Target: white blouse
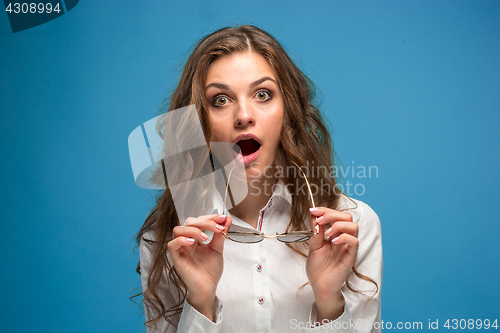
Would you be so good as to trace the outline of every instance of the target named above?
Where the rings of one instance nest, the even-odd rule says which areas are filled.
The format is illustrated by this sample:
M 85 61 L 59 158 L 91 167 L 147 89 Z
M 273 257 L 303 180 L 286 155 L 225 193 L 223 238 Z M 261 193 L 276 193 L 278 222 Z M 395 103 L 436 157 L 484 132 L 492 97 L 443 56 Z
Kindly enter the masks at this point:
M 228 332 L 329 332 L 380 332 L 380 296 L 382 277 L 382 257 L 381 228 L 378 216 L 368 205 L 360 201 L 342 196 L 337 210 L 346 209 L 353 217 L 353 221 L 359 225 L 358 237 L 359 243 L 356 265 L 358 272 L 374 280 L 378 286 L 378 293 L 374 293 L 375 288 L 374 284 L 358 278 L 351 270 L 348 279 L 353 289 L 362 291 L 363 294 L 354 293 L 344 284 L 342 290 L 345 300 L 344 313 L 334 321 L 314 326 L 317 316 L 313 293 L 306 276 L 305 265 L 306 259 L 293 251 L 283 243 L 275 239 L 265 239 L 261 242 L 252 244 L 244 244 L 226 240 L 224 246 L 224 270 L 216 292 L 214 323 L 192 307 L 188 302 L 184 302 L 182 314 L 172 318 L 177 325 L 177 329 L 162 318 L 155 328 L 148 328 L 147 333 L 159 332 L 163 333 Z M 267 205 L 261 209 L 257 229 L 267 235 L 273 235 L 284 232 L 290 220 L 291 196 L 287 189 L 280 180 Z M 143 290 L 146 289 L 154 245 L 141 240 L 140 249 L 140 265 Z M 167 308 L 179 300 L 177 293 L 167 289 L 165 274 L 158 293 L 163 299 Z M 233 216 L 229 215 L 234 219 L 230 231 L 256 231 L 251 225 Z M 154 240 L 154 233 L 148 232 L 142 237 Z M 151 311 L 146 306 L 145 313 L 147 321 L 151 318 Z

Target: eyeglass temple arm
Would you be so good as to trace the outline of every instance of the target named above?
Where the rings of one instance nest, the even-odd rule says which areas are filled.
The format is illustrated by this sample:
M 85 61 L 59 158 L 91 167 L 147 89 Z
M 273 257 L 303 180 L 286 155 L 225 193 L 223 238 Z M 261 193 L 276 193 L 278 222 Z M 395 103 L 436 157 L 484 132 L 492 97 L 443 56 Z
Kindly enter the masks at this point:
M 313 208 L 316 208 L 310 185 L 307 178 L 305 174 L 299 166 L 293 161 L 291 162 L 297 167 L 304 177 L 305 180 L 308 187 L 308 189 L 311 201 Z
M 299 166 L 293 161 L 292 162 L 300 171 L 304 177 L 305 180 L 308 187 L 308 189 L 311 201 L 313 208 L 316 208 L 313 197 L 311 188 L 307 178 L 305 174 Z M 316 225 L 314 234 L 320 233 L 319 232 L 319 227 L 320 226 Z

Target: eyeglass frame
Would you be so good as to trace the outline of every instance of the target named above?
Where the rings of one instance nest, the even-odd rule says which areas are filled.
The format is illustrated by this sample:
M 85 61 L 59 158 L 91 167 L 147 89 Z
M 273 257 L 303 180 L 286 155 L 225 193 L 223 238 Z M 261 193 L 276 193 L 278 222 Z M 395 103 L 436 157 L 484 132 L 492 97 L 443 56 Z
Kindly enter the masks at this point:
M 276 235 L 272 235 L 268 236 L 263 233 L 253 232 L 240 232 L 234 231 L 222 232 L 222 234 L 225 238 L 238 243 L 249 244 L 253 244 L 258 243 L 266 239 L 276 239 L 284 243 L 293 243 L 304 242 L 309 240 L 318 234 L 320 226 L 316 225 L 315 232 L 311 231 L 294 231 L 280 234 L 276 231 Z M 253 242 L 244 242 L 235 240 L 230 237 L 232 235 L 251 236 L 256 237 L 260 237 L 260 240 Z M 302 170 L 296 163 L 292 161 L 293 164 L 297 167 L 304 177 L 307 185 L 310 198 L 312 204 L 312 208 L 316 208 L 313 197 L 311 188 L 308 180 L 305 174 Z M 223 204 L 223 212 L 227 211 L 226 203 L 229 185 L 229 181 L 234 167 L 230 171 L 228 177 L 225 193 Z M 292 241 L 288 242 L 278 239 L 284 236 L 302 236 L 307 238 L 303 240 Z

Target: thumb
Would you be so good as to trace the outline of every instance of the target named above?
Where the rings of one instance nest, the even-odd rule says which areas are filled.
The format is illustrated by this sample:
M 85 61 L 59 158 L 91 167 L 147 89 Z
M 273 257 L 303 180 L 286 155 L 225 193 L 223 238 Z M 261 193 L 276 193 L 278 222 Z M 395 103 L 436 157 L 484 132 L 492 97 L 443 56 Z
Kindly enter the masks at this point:
M 316 216 L 311 215 L 311 223 L 313 232 L 317 232 L 317 234 L 312 237 L 309 248 L 309 253 L 316 250 L 320 249 L 323 246 L 324 242 L 324 237 L 325 229 L 324 225 L 320 225 L 316 223 Z
M 222 254 L 224 245 L 225 238 L 223 234 L 224 233 L 227 233 L 233 221 L 231 217 L 227 216 L 224 222 L 223 221 L 223 225 L 225 228 L 222 232 L 222 233 L 214 233 L 213 237 L 211 241 L 208 245 L 214 250 Z

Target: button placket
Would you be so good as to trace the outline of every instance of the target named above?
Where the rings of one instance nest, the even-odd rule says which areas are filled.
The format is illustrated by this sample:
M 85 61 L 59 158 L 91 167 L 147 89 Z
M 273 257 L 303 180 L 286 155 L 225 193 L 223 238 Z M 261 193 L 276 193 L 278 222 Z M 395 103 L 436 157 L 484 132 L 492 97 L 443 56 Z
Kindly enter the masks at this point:
M 270 290 L 270 282 L 268 274 L 269 272 L 267 265 L 267 251 L 266 249 L 269 242 L 263 241 L 256 244 L 252 247 L 252 257 L 254 292 L 253 297 L 256 316 L 259 318 L 256 324 L 256 332 L 265 331 L 270 331 L 271 325 L 271 314 L 269 310 L 273 303 Z M 263 226 L 261 231 L 265 232 L 265 227 Z M 265 219 L 267 216 L 267 211 L 264 213 L 266 214 Z

